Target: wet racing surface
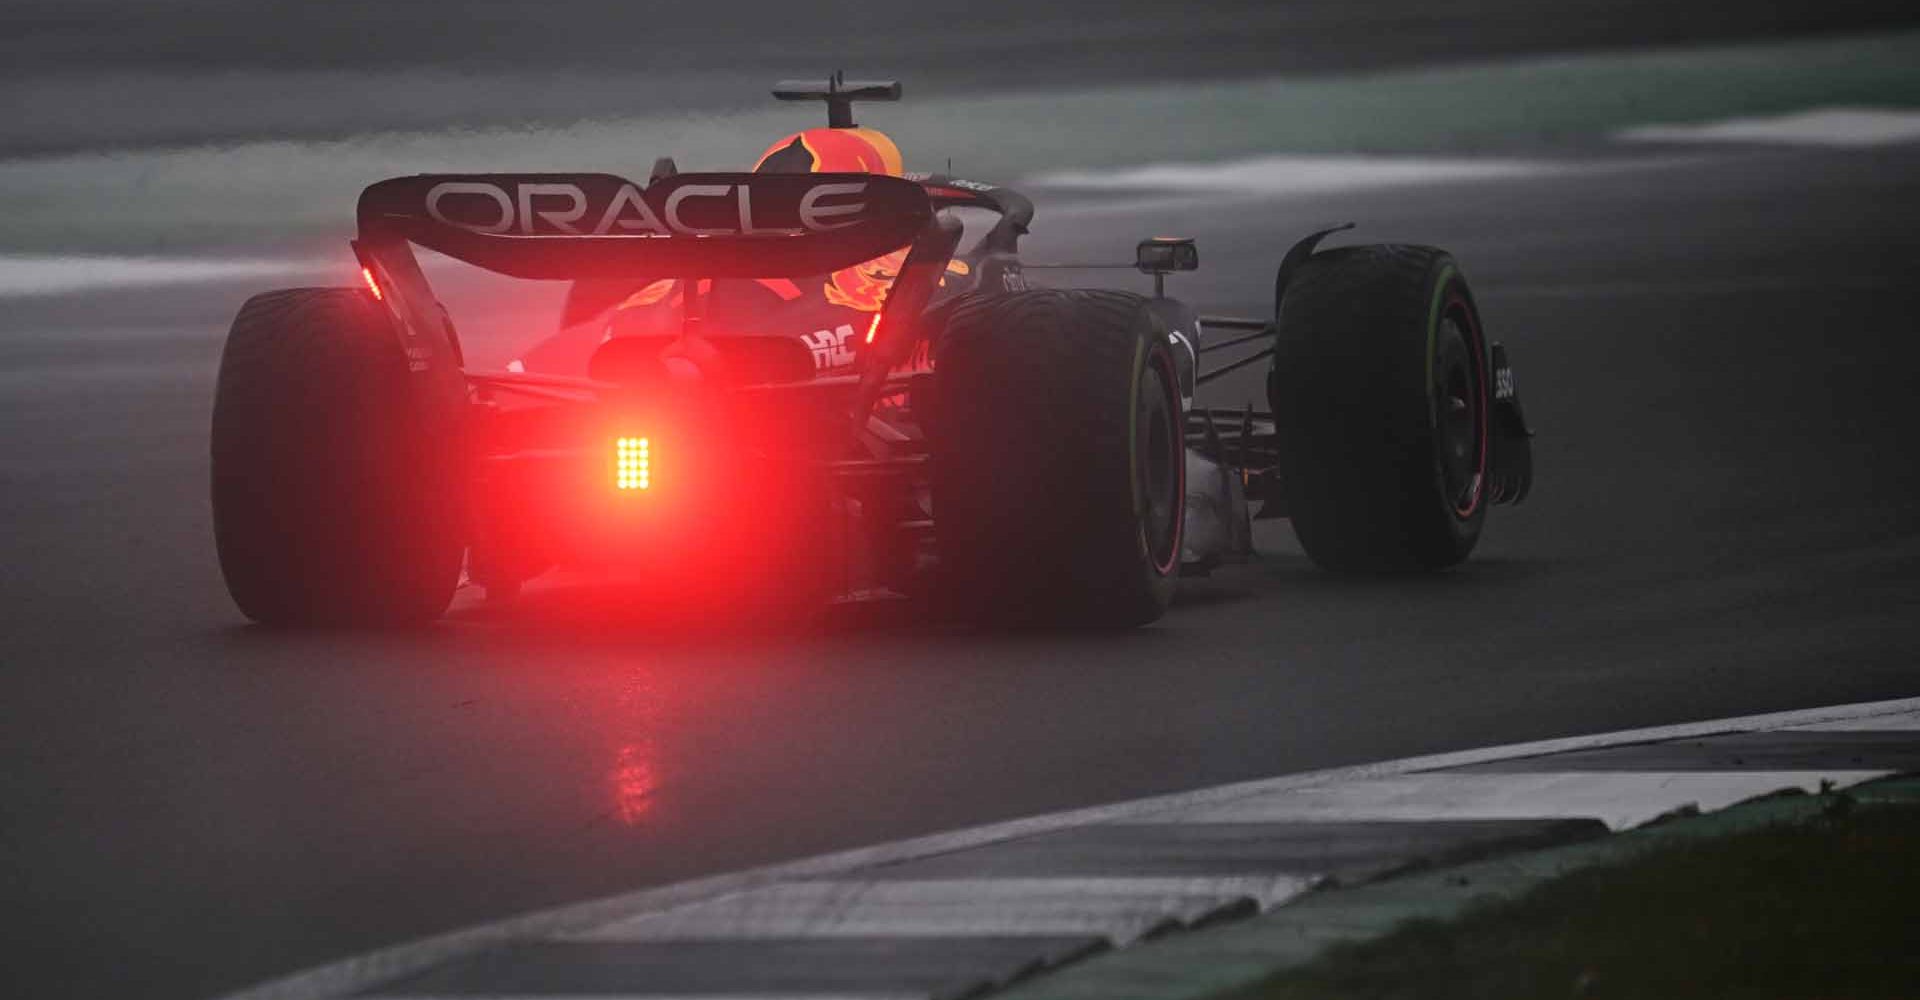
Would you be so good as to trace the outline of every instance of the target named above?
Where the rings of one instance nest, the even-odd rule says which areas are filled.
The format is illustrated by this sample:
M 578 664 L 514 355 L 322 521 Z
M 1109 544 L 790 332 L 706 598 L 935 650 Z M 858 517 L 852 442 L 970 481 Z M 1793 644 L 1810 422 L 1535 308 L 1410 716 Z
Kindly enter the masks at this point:
M 1908 290 L 1920 255 L 1920 149 L 1690 152 L 1673 163 L 1330 197 L 1079 208 L 1050 224 L 1043 200 L 1030 257 L 1124 256 L 1140 234 L 1199 236 L 1203 270 L 1173 279 L 1174 292 L 1219 311 L 1257 314 L 1285 243 L 1322 221 L 1361 221 L 1351 239 L 1428 241 L 1453 249 L 1475 286 L 1490 337 L 1510 345 L 1537 439 L 1538 488 L 1525 508 L 1497 508 L 1472 563 L 1435 579 L 1349 581 L 1316 574 L 1278 521 L 1261 525 L 1262 561 L 1193 583 L 1159 625 L 1130 634 L 979 636 L 939 629 L 896 607 L 863 607 L 805 635 L 677 622 L 603 589 L 535 585 L 510 614 L 460 603 L 442 626 L 409 634 L 278 634 L 245 627 L 222 591 L 209 538 L 205 437 L 220 336 L 244 289 L 200 287 L 24 300 L 10 311 L 0 371 L 6 630 L 0 641 L 0 878 L 23 923 L 14 974 L 44 995 L 198 996 L 438 930 L 628 888 L 994 819 L 1309 768 L 1534 738 L 1912 694 L 1920 564 L 1909 389 L 1919 360 Z M 1215 405 L 1238 404 L 1259 386 L 1258 368 L 1219 384 Z

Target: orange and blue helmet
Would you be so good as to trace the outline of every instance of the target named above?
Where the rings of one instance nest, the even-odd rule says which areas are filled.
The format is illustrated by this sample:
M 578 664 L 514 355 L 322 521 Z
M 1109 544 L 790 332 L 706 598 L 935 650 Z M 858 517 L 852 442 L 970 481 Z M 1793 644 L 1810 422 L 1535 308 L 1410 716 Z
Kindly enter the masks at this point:
M 899 176 L 903 173 L 902 157 L 896 144 L 880 130 L 861 127 L 839 128 L 823 127 L 807 129 L 782 138 L 767 149 L 755 165 L 755 172 L 784 173 L 866 173 Z M 830 274 L 822 292 L 831 304 L 863 312 L 878 313 L 906 254 L 904 248 L 876 259 Z
M 768 148 L 756 163 L 755 172 L 786 173 L 817 173 L 850 172 L 900 176 L 903 172 L 903 162 L 899 149 L 889 137 L 878 130 L 864 127 L 840 128 L 819 127 L 807 129 L 783 138 Z

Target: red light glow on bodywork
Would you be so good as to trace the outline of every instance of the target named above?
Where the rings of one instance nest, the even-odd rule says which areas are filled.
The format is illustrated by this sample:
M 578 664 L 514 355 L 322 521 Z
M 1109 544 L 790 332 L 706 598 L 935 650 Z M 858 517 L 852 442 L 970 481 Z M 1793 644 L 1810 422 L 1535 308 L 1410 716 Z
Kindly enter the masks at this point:
M 362 266 L 361 275 L 370 292 L 376 300 L 384 300 L 384 295 L 370 267 Z
M 648 490 L 651 486 L 651 454 L 650 439 L 645 437 L 620 437 L 615 441 L 616 473 L 616 487 L 620 490 Z

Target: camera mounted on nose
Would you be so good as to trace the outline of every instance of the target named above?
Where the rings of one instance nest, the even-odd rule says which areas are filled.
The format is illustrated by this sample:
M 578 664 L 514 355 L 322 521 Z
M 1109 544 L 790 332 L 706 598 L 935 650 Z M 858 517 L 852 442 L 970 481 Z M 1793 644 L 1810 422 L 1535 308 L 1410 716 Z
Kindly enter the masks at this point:
M 837 71 L 826 80 L 788 80 L 777 82 L 772 91 L 773 96 L 782 101 L 822 100 L 828 104 L 829 127 L 839 129 L 857 127 L 852 115 L 852 106 L 855 101 L 874 101 L 893 102 L 901 99 L 903 86 L 896 80 L 846 80 L 843 73 Z
M 1164 278 L 1167 273 L 1196 270 L 1199 265 L 1197 246 L 1193 237 L 1151 237 L 1139 242 L 1136 249 L 1136 267 L 1140 272 L 1154 275 L 1155 297 L 1164 297 Z

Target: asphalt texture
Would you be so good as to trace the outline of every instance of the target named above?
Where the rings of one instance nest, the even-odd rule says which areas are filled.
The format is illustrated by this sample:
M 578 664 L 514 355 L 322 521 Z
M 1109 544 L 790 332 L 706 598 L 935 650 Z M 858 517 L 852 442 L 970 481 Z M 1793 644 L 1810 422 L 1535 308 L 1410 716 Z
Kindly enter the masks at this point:
M 1031 257 L 1126 256 L 1142 234 L 1197 235 L 1204 269 L 1172 281 L 1175 293 L 1224 312 L 1263 311 L 1273 265 L 1294 236 L 1324 221 L 1360 221 L 1352 239 L 1430 242 L 1452 248 L 1477 292 L 1489 335 L 1511 346 L 1523 397 L 1537 429 L 1537 490 L 1524 508 L 1496 508 L 1472 563 L 1431 579 L 1337 580 L 1312 570 L 1279 522 L 1262 522 L 1260 561 L 1191 583 L 1161 624 L 1125 634 L 977 635 L 930 626 L 903 609 L 863 608 L 803 634 L 691 626 L 641 608 L 619 608 L 590 586 L 535 588 L 507 614 L 460 604 L 441 626 L 404 634 L 288 634 L 247 627 L 226 598 L 213 557 L 206 492 L 206 437 L 219 341 L 246 290 L 220 286 L 13 301 L 0 319 L 0 608 L 0 895 L 10 919 L 8 979 L 32 996 L 200 997 L 371 948 L 547 905 L 946 828 L 1278 773 L 1531 739 L 1915 694 L 1920 623 L 1920 474 L 1910 413 L 1920 357 L 1912 289 L 1920 258 L 1920 146 L 1853 151 L 1677 150 L 1664 166 L 1608 158 L 1603 169 L 1443 188 L 1099 209 L 1036 223 Z M 1213 404 L 1251 399 L 1259 374 L 1217 384 Z

